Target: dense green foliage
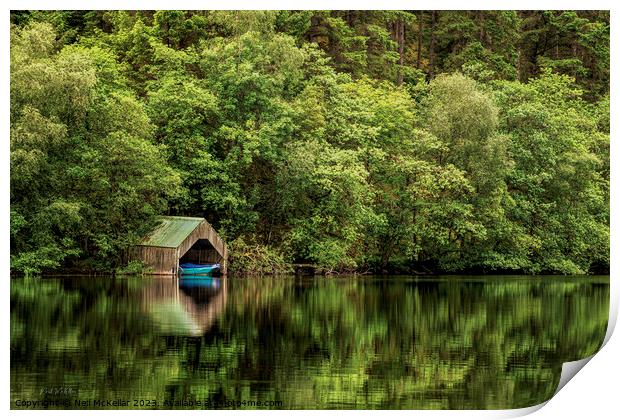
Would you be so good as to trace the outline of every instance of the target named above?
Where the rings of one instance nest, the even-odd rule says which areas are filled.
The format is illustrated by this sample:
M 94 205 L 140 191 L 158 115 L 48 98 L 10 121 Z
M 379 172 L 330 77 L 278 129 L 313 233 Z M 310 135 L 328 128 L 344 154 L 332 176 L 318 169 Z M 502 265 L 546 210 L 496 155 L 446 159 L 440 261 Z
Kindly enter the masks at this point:
M 65 400 L 65 395 L 42 395 L 42 389 L 72 389 L 67 399 L 154 399 L 162 406 L 164 400 L 209 400 L 222 404 L 227 401 L 280 400 L 284 409 L 508 409 L 536 405 L 554 396 L 564 362 L 585 358 L 597 352 L 604 338 L 609 312 L 609 277 L 563 277 L 485 276 L 484 280 L 451 276 L 428 281 L 363 277 L 357 279 L 297 281 L 290 278 L 232 279 L 218 288 L 180 288 L 169 279 L 103 278 L 36 280 L 23 279 L 11 281 L 11 402 L 14 409 L 16 400 Z
M 13 12 L 11 31 L 11 264 L 13 271 L 30 272 L 62 268 L 109 269 L 121 263 L 124 248 L 150 227 L 156 213 L 205 216 L 233 246 L 231 265 L 241 272 L 281 270 L 290 262 L 314 263 L 330 272 L 361 271 L 500 271 L 582 273 L 606 270 L 609 265 L 609 14 L 605 12 L 326 11 L 188 12 L 63 11 L 59 12 Z

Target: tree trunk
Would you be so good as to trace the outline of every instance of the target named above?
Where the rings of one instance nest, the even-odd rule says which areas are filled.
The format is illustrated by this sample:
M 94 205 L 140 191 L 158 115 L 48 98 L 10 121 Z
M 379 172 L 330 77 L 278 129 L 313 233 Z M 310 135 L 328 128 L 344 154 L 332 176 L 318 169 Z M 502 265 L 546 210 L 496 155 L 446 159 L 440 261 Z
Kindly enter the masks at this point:
M 347 22 L 349 27 L 353 28 L 353 11 L 349 10 L 346 12 Z
M 404 55 L 405 33 L 405 27 L 404 22 L 402 18 L 399 18 L 396 23 L 396 33 L 398 49 L 399 57 L 399 66 L 397 76 L 397 84 L 400 85 L 403 83 L 403 77 Z
M 432 11 L 431 14 L 430 40 L 429 47 L 429 79 L 432 79 L 434 76 L 434 65 L 435 33 L 435 27 L 437 19 L 437 11 Z
M 417 59 L 416 66 L 419 70 L 421 66 L 421 52 L 422 48 L 423 28 L 423 24 L 424 12 L 420 10 L 419 14 L 417 21 L 418 19 L 418 28 L 417 49 Z
M 315 43 L 318 33 L 318 27 L 320 24 L 320 19 L 318 16 L 314 15 L 311 18 L 310 24 L 310 28 L 307 33 L 308 35 L 308 41 L 311 43 Z
M 484 27 L 484 11 L 481 10 L 477 12 L 477 23 L 479 31 L 479 40 L 481 44 L 488 48 L 489 46 L 486 40 L 485 32 Z

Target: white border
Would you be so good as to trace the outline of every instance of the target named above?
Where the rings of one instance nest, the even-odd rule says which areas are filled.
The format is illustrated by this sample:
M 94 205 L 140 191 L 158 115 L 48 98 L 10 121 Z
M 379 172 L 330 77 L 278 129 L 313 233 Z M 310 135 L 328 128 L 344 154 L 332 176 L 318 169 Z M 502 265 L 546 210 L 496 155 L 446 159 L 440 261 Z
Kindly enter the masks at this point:
M 273 0 L 254 2 L 245 0 L 205 1 L 177 0 L 173 1 L 151 0 L 137 0 L 128 5 L 127 1 L 116 0 L 14 1 L 4 1 L 2 12 L 3 21 L 6 26 L 0 31 L 3 49 L 0 92 L 3 110 L 0 119 L 4 128 L 2 137 L 3 143 L 0 151 L 3 163 L 0 178 L 2 235 L 0 263 L 4 273 L 9 273 L 9 193 L 9 39 L 8 34 L 9 10 L 48 9 L 128 9 L 137 10 L 182 9 L 196 10 L 205 9 L 314 9 L 350 9 L 354 10 L 371 9 L 471 10 L 482 9 L 517 9 L 612 10 L 612 72 L 617 68 L 618 46 L 614 2 L 597 0 L 583 1 L 540 1 L 526 0 L 517 2 L 477 1 L 460 2 L 456 1 L 378 1 L 302 0 L 294 1 Z M 500 418 L 524 415 L 545 407 L 534 414 L 534 418 L 546 419 L 569 418 L 612 418 L 611 413 L 617 414 L 616 407 L 618 376 L 620 372 L 618 359 L 620 344 L 617 337 L 611 335 L 616 324 L 620 297 L 618 281 L 618 266 L 612 257 L 610 320 L 604 346 L 579 375 L 579 380 L 572 381 L 547 403 L 526 409 L 490 411 L 388 411 L 391 417 L 410 418 Z M 4 319 L 1 329 L 4 340 L 2 350 L 4 365 L 1 393 L 5 398 L 4 409 L 9 410 L 10 381 L 9 368 L 9 317 L 10 299 L 8 274 L 3 293 Z M 307 410 L 293 413 L 289 411 L 269 411 L 268 416 L 287 417 L 291 415 L 309 417 L 368 418 L 385 413 L 376 411 L 323 411 Z M 617 178 L 618 170 L 617 160 L 619 147 L 615 121 L 620 117 L 615 102 L 619 92 L 612 74 L 611 95 L 612 99 L 611 120 L 613 134 L 611 142 L 612 181 Z M 617 183 L 611 182 L 611 255 L 617 255 L 620 240 L 615 233 L 619 208 Z M 267 413 L 258 411 L 244 412 L 212 411 L 183 411 L 185 416 L 199 418 L 227 418 L 231 416 L 262 417 Z M 85 412 L 59 410 L 46 412 L 38 411 L 9 411 L 11 416 L 27 418 L 42 415 L 48 418 L 83 417 Z M 165 411 L 120 411 L 113 414 L 123 417 L 130 416 L 169 417 L 170 413 Z M 109 417 L 110 411 L 90 411 L 85 415 L 96 418 Z

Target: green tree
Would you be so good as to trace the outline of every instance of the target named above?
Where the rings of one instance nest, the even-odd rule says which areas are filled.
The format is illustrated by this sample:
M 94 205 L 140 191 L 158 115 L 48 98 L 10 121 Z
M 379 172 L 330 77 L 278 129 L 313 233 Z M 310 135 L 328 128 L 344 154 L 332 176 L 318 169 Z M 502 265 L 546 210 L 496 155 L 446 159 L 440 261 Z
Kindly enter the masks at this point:
M 515 204 L 510 211 L 510 218 L 522 226 L 527 235 L 533 271 L 576 273 L 589 271 L 593 265 L 607 265 L 609 256 L 608 161 L 604 156 L 609 140 L 608 133 L 600 131 L 596 110 L 582 99 L 582 92 L 570 77 L 555 75 L 548 71 L 540 77 L 526 85 L 516 82 L 498 84 L 498 99 L 501 105 L 501 129 L 510 136 L 510 153 L 515 163 L 507 178 L 510 192 Z
M 11 35 L 11 244 L 11 265 L 14 270 L 28 273 L 65 266 L 67 257 L 81 257 L 91 268 L 106 269 L 120 262 L 122 251 L 150 226 L 154 216 L 165 209 L 167 196 L 175 195 L 179 176 L 166 165 L 158 148 L 149 142 L 153 129 L 142 106 L 129 91 L 117 90 L 110 95 L 107 84 L 111 75 L 118 75 L 113 60 L 100 50 L 68 46 L 58 52 L 54 46 L 55 33 L 49 24 L 34 24 L 23 29 L 14 28 Z
M 451 246 L 448 250 L 450 254 L 445 255 L 447 267 L 459 269 L 478 265 L 484 267 L 490 264 L 492 269 L 505 268 L 513 268 L 510 263 L 503 267 L 501 261 L 487 261 L 492 255 L 498 241 L 504 239 L 509 240 L 510 227 L 505 226 L 506 222 L 504 211 L 506 196 L 505 175 L 511 164 L 506 149 L 507 138 L 497 133 L 498 117 L 498 109 L 491 94 L 487 92 L 473 80 L 459 74 L 452 75 L 440 75 L 429 84 L 429 92 L 424 104 L 424 117 L 429 130 L 438 140 L 441 146 L 434 157 L 439 165 L 453 165 L 464 173 L 472 188 L 471 192 L 461 204 L 468 207 L 473 219 L 460 226 L 452 224 L 453 228 L 449 235 Z

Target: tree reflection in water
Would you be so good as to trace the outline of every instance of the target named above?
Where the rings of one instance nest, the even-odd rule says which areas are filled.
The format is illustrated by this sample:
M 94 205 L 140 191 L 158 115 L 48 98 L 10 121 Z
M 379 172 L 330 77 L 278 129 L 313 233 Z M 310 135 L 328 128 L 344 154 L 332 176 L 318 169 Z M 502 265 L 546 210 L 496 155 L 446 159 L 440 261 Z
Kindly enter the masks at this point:
M 537 404 L 551 397 L 559 380 L 562 363 L 592 355 L 601 345 L 606 329 L 609 304 L 609 277 L 501 276 L 467 277 L 450 276 L 424 279 L 403 277 L 323 279 L 265 278 L 191 283 L 149 278 L 19 279 L 11 280 L 11 404 L 18 398 L 40 399 L 40 388 L 70 386 L 77 391 L 73 398 L 143 399 L 281 400 L 284 408 L 437 408 L 460 409 L 515 408 Z

